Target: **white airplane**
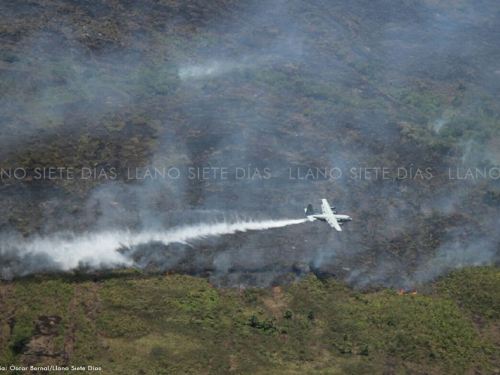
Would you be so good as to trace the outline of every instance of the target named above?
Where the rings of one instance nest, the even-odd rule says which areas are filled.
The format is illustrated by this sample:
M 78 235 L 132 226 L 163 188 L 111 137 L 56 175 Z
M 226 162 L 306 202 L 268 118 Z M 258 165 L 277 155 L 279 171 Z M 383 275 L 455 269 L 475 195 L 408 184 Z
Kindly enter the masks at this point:
M 338 231 L 342 231 L 341 225 L 346 222 L 352 221 L 352 218 L 347 215 L 338 215 L 336 211 L 334 211 L 335 207 L 336 206 L 330 207 L 326 199 L 322 199 L 322 203 L 321 207 L 322 209 L 322 214 L 315 214 L 311 203 L 305 209 L 305 214 L 309 221 L 319 220 L 329 222 L 330 226 L 334 228 Z

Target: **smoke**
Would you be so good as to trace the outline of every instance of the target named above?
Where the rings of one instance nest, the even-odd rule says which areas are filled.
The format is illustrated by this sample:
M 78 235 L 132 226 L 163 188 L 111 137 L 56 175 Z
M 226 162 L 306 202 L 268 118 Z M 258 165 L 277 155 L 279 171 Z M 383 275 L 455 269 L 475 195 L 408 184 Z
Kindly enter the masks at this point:
M 432 126 L 437 133 L 439 133 L 444 125 L 449 121 L 446 117 L 442 117 L 432 122 Z
M 357 287 L 375 284 L 397 287 L 430 280 L 451 269 L 478 263 L 469 255 L 477 251 L 480 265 L 495 260 L 498 244 L 493 223 L 498 223 L 498 181 L 460 181 L 446 178 L 447 167 L 500 163 L 498 120 L 498 4 L 465 0 L 456 8 L 444 2 L 347 1 L 199 2 L 187 5 L 180 2 L 72 3 L 55 1 L 49 5 L 9 2 L 0 5 L 4 19 L 2 34 L 7 41 L 1 51 L 0 142 L 3 166 L 87 167 L 118 170 L 117 180 L 1 181 L 0 228 L 16 227 L 25 236 L 2 235 L 0 271 L 4 278 L 32 273 L 81 268 L 98 269 L 155 263 L 161 268 L 184 264 L 192 269 L 211 269 L 230 285 L 246 277 L 244 284 L 267 285 L 275 276 L 312 271 L 335 276 Z M 354 218 L 340 235 L 321 223 L 287 228 L 292 223 L 231 219 L 211 224 L 198 224 L 230 212 L 252 211 L 253 215 L 291 217 L 323 197 Z M 371 168 L 432 168 L 433 179 L 391 177 L 384 179 L 363 172 Z M 143 171 L 150 167 L 180 169 L 179 179 L 127 180 L 127 169 Z M 228 168 L 227 177 L 191 178 L 187 169 Z M 310 168 L 342 170 L 342 178 L 302 178 Z M 464 242 L 460 233 L 474 234 L 474 241 Z M 244 169 L 244 178 L 236 178 L 235 168 Z M 349 177 L 352 166 L 358 171 L 355 178 Z M 259 230 L 274 228 L 273 235 Z
M 448 272 L 466 267 L 477 266 L 492 265 L 498 258 L 498 250 L 491 246 L 489 241 L 482 239 L 474 239 L 470 244 L 465 245 L 456 240 L 452 243 L 448 243 L 438 249 L 436 256 L 431 259 L 420 267 L 412 276 L 413 282 L 420 283 L 432 280 L 441 275 Z
M 207 63 L 198 65 L 188 65 L 184 66 L 179 69 L 179 76 L 183 81 L 193 79 L 199 79 L 211 77 L 216 77 L 221 75 L 226 74 L 235 69 L 244 67 L 244 65 L 227 62 L 212 61 Z
M 136 253 L 141 245 L 153 243 L 167 245 L 174 243 L 185 243 L 192 240 L 201 239 L 213 236 L 220 236 L 239 232 L 256 231 L 282 227 L 304 223 L 307 219 L 279 220 L 223 222 L 180 227 L 165 231 L 146 231 L 135 233 L 128 231 L 112 231 L 82 235 L 71 233 L 54 234 L 48 237 L 35 237 L 24 243 L 19 237 L 4 238 L 0 250 L 0 262 L 2 266 L 0 277 L 4 279 L 10 279 L 14 276 L 21 276 L 33 273 L 43 273 L 59 271 L 68 271 L 83 267 L 91 270 L 133 266 L 134 262 L 132 258 Z M 157 254 L 148 254 L 147 259 L 153 259 Z M 152 246 L 149 251 L 162 251 Z M 162 268 L 164 264 L 157 265 Z

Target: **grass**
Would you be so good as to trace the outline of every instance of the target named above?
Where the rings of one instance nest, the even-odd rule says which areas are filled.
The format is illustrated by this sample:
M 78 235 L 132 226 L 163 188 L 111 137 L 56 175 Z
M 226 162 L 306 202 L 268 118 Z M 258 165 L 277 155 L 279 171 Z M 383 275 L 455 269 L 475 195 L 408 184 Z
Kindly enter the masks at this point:
M 15 322 L 13 333 L 2 351 L 2 364 L 22 361 L 24 351 L 32 338 L 37 317 L 41 315 L 62 315 L 61 328 L 57 330 L 59 345 L 70 354 L 70 364 L 92 363 L 110 373 L 136 374 L 141 373 L 286 373 L 337 374 L 380 373 L 391 368 L 398 372 L 435 373 L 464 373 L 475 371 L 486 373 L 492 370 L 498 350 L 491 337 L 478 330 L 471 317 L 472 312 L 480 314 L 493 323 L 498 321 L 496 310 L 499 270 L 492 268 L 460 270 L 443 278 L 434 285 L 434 292 L 422 295 L 400 295 L 389 289 L 366 293 L 354 290 L 335 280 L 321 281 L 313 275 L 293 285 L 270 288 L 250 288 L 245 290 L 215 289 L 203 279 L 182 275 L 147 277 L 136 271 L 118 271 L 96 283 L 83 279 L 81 275 L 54 277 L 30 277 L 13 282 L 14 293 L 6 302 L 7 310 L 13 311 Z M 49 359 L 40 357 L 41 364 Z
M 498 320 L 500 317 L 500 271 L 495 268 L 482 267 L 480 268 L 471 268 L 458 272 L 451 273 L 442 278 L 436 285 L 440 293 L 454 299 L 466 310 L 473 314 L 479 314 L 480 316 L 489 320 Z

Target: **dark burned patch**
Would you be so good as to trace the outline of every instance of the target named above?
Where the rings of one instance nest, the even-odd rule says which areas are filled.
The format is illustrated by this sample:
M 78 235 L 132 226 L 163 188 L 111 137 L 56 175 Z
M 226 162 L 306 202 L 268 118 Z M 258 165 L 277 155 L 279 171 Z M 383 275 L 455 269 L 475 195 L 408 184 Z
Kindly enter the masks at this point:
M 9 330 L 9 337 L 12 337 L 14 330 L 14 328 L 16 324 L 16 318 L 15 316 L 11 316 L 8 320 Z
M 152 242 L 131 247 L 123 247 L 117 251 L 132 258 L 135 262 L 135 266 L 148 275 L 169 274 L 184 274 L 208 278 L 216 287 L 235 287 L 243 285 L 249 286 L 278 285 L 288 284 L 308 274 L 312 273 L 322 280 L 326 280 L 330 278 L 336 278 L 340 271 L 339 266 L 323 267 L 316 267 L 306 262 L 298 262 L 284 254 L 280 256 L 266 255 L 262 254 L 256 259 L 250 260 L 237 254 L 239 250 L 237 243 L 239 238 L 248 234 L 240 233 L 226 236 L 226 240 L 214 241 L 210 245 L 197 240 L 193 245 L 181 243 L 173 243 L 166 245 L 160 242 Z M 227 265 L 223 260 L 221 265 L 216 258 L 221 254 L 227 255 Z
M 184 243 L 175 242 L 167 245 L 161 242 L 152 241 L 152 242 L 131 247 L 123 247 L 117 250 L 119 252 L 132 258 L 135 262 L 137 267 L 148 273 L 152 273 L 163 272 L 169 270 L 177 269 L 184 266 L 185 260 L 194 249 L 193 247 Z
M 36 17 L 40 14 L 42 7 L 38 4 L 34 2 L 11 0 L 4 0 L 0 6 L 0 11 L 2 15 L 2 18 L 9 18 L 32 17 Z
M 108 16 L 113 11 L 113 7 L 109 5 L 101 3 L 96 3 L 94 4 L 89 4 L 88 8 L 86 10 L 87 14 L 91 17 L 94 18 L 98 18 Z
M 62 320 L 62 316 L 38 316 L 35 326 L 34 335 L 27 345 L 24 354 L 24 364 L 31 365 L 50 362 L 55 361 L 63 355 L 62 351 L 56 349 L 56 340 L 58 336 L 59 326 Z
M 345 203 L 355 220 L 349 232 L 330 241 L 331 233 L 320 227 L 299 233 L 310 242 L 291 240 L 293 233 L 256 239 L 248 248 L 265 250 L 259 261 L 249 264 L 246 258 L 232 259 L 226 271 L 232 274 L 301 273 L 290 263 L 310 257 L 311 249 L 330 247 L 324 251 L 329 254 L 342 247 L 353 251 L 351 262 L 365 267 L 368 275 L 380 264 L 396 261 L 400 269 L 416 267 L 425 254 L 433 255 L 451 224 L 444 219 L 426 227 L 419 206 L 447 190 L 437 179 L 430 185 L 415 181 L 347 182 L 345 192 L 331 180 L 296 180 L 293 190 L 285 167 L 330 166 L 335 152 L 356 165 L 363 160 L 369 165 L 430 166 L 434 169 L 447 162 L 447 143 L 435 143 L 436 134 L 424 129 L 439 103 L 443 87 L 419 84 L 450 68 L 434 43 L 416 42 L 429 35 L 419 7 L 406 2 L 396 5 L 387 0 L 378 0 L 380 7 L 368 14 L 362 3 L 342 1 L 332 5 L 322 2 L 303 3 L 293 0 L 285 7 L 271 6 L 271 14 L 260 14 L 265 4 L 227 1 L 117 1 L 113 2 L 65 0 L 51 1 L 55 13 L 42 1 L 18 2 L 7 0 L 0 5 L 5 24 L 0 27 L 0 36 L 23 33 L 27 40 L 10 49 L 21 57 L 5 54 L 1 69 L 7 73 L 6 92 L 19 91 L 20 97 L 32 98 L 30 93 L 43 94 L 46 88 L 65 95 L 46 95 L 51 105 L 40 124 L 34 113 L 24 118 L 16 105 L 1 117 L 5 121 L 3 156 L 12 158 L 12 165 L 23 165 L 32 175 L 34 167 L 89 165 L 100 171 L 147 165 L 162 135 L 176 134 L 180 147 L 165 150 L 168 157 L 179 151 L 183 166 L 232 165 L 239 162 L 261 168 L 270 164 L 274 171 L 283 169 L 282 178 L 265 181 L 188 181 L 184 194 L 162 195 L 162 208 L 183 207 L 180 196 L 194 207 L 236 209 L 241 212 L 263 210 L 302 214 L 299 202 L 320 192 Z M 82 203 L 94 182 L 81 186 L 66 179 L 58 191 L 49 185 L 26 180 L 24 188 L 4 186 L 3 193 L 5 211 L 0 226 L 14 226 L 26 233 L 40 229 L 51 216 L 60 222 L 81 229 L 100 218 L 104 209 L 85 210 Z M 272 41 L 284 41 L 289 26 L 283 10 L 287 10 L 303 33 L 299 38 L 309 58 L 304 63 L 292 62 L 292 67 L 284 68 L 279 60 L 264 69 L 237 69 L 233 73 L 203 83 L 202 92 L 193 96 L 176 78 L 177 67 L 163 69 L 168 60 L 198 60 L 249 55 L 271 59 L 271 53 L 265 51 Z M 156 245 L 167 263 L 190 274 L 222 271 L 213 267 L 214 256 L 240 247 L 251 239 L 239 236 L 219 246 L 201 247 L 201 257 L 189 248 L 178 261 L 172 251 Z M 406 72 L 409 64 L 395 62 L 405 57 L 406 38 L 418 44 L 415 54 L 428 46 L 437 55 L 429 60 L 423 53 L 417 62 L 422 68 Z M 224 26 L 216 26 L 206 36 L 198 25 L 213 23 L 244 23 L 225 33 L 216 32 Z M 471 198 L 468 205 L 490 214 L 487 204 L 500 201 L 492 192 L 477 204 Z M 478 51 L 491 52 L 474 70 L 493 62 L 498 54 L 486 44 Z M 40 202 L 61 193 L 61 200 L 50 212 Z M 461 209 L 477 219 L 457 225 L 479 228 L 480 216 L 465 207 Z M 385 222 L 388 207 L 409 224 Z M 90 91 L 84 95 L 69 89 L 75 79 Z M 447 41 L 455 34 L 435 24 L 429 33 L 441 31 Z M 116 49 L 118 54 L 88 54 L 89 49 Z M 206 44 L 207 51 L 217 45 L 213 54 L 200 54 L 197 44 Z M 147 122 L 161 119 L 162 130 L 156 131 Z M 417 26 L 413 36 L 400 35 L 409 26 Z M 388 83 L 387 73 L 408 90 Z M 149 257 L 140 251 L 136 255 L 152 267 Z M 399 279 L 398 267 L 391 267 L 393 281 Z M 492 32 L 497 26 L 493 19 L 484 32 Z M 241 142 L 234 142 L 230 135 L 242 133 Z M 51 64 L 68 56 L 72 58 L 65 64 Z M 240 9 L 229 17 L 225 17 L 232 6 Z M 494 107 L 485 107 L 485 114 L 492 115 Z M 469 66 L 462 61 L 455 73 Z M 166 30 L 156 42 L 158 28 Z M 377 32 L 389 33 L 380 41 Z M 260 17 L 257 28 L 249 23 Z M 335 266 L 330 273 L 338 274 L 340 266 Z M 44 14 L 29 24 L 34 14 Z M 131 208 L 129 222 L 136 223 Z M 416 84 L 407 83 L 420 74 Z M 430 73 L 417 73 L 433 66 Z M 67 28 L 71 23 L 85 28 Z M 137 64 L 139 79 L 133 78 Z M 323 81 L 326 76 L 343 76 Z M 462 91 L 468 92 L 468 78 Z M 194 30 L 201 31 L 193 41 Z M 168 77 L 158 84 L 164 72 Z M 417 63 L 415 57 L 405 62 Z M 452 90 L 446 95 L 459 95 Z M 389 46 L 378 45 L 387 40 Z
M 60 56 L 59 56 L 53 52 L 63 48 L 68 49 L 73 48 L 77 48 L 79 47 L 76 41 L 72 39 L 62 32 L 57 30 L 52 30 L 40 33 L 33 37 L 32 42 L 31 53 L 36 55 L 47 61 L 51 61 L 55 62 L 60 61 Z
M 38 321 L 35 326 L 34 335 L 37 336 L 37 335 L 50 336 L 52 335 L 57 336 L 58 332 L 58 326 L 63 318 L 59 316 L 38 316 Z

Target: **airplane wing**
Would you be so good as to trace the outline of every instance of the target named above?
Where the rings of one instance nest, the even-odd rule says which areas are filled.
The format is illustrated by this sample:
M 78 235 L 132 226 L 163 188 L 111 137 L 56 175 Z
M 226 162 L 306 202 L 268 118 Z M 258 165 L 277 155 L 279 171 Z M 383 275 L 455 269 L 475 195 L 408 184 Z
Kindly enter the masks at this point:
M 334 228 L 338 231 L 342 231 L 342 230 L 335 217 L 326 199 L 322 199 L 322 207 L 321 205 L 323 215 L 327 216 L 325 217 L 326 221 Z

